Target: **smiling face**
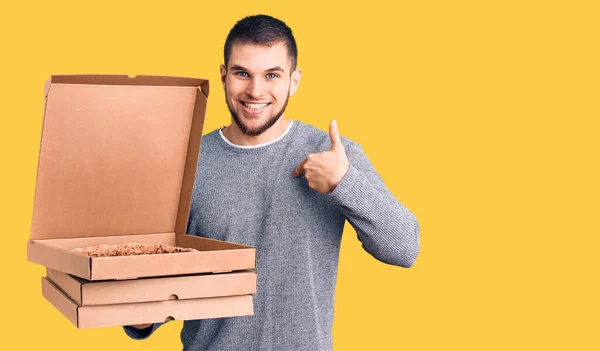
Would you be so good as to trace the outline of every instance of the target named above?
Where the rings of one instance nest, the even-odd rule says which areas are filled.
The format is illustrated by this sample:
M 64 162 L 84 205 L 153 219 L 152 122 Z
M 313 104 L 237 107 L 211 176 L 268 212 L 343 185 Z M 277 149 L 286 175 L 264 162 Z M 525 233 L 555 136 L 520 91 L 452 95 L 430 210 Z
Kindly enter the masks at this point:
M 221 75 L 226 97 L 226 102 L 235 124 L 243 134 L 250 136 L 258 136 L 275 124 L 284 113 L 289 97 L 296 93 L 300 79 L 301 69 L 291 72 L 291 64 L 286 47 L 282 42 L 269 46 L 237 43 L 233 45 L 227 68 L 221 65 Z

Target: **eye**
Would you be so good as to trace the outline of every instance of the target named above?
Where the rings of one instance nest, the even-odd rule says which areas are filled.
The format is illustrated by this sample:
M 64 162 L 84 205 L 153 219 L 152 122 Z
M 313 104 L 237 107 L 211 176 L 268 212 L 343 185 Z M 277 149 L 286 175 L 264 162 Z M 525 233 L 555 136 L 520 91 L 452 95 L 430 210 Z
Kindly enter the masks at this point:
M 277 74 L 273 73 L 268 73 L 267 76 L 267 78 L 272 79 L 278 78 L 279 76 Z
M 236 72 L 235 75 L 242 77 L 249 77 L 249 76 L 246 72 L 240 71 L 241 72 Z

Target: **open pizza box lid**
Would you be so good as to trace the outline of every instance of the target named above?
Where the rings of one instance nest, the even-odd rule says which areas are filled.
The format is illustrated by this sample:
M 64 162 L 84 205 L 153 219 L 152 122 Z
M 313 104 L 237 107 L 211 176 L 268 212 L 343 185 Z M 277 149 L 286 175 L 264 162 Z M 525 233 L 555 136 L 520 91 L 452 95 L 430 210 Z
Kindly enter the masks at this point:
M 30 240 L 28 244 L 28 260 L 45 266 L 89 280 L 115 279 L 255 269 L 255 248 L 186 234 L 187 224 L 209 90 L 208 80 L 182 77 L 107 75 L 53 75 L 45 83 L 45 106 Z M 118 244 L 130 242 L 190 247 L 200 252 L 114 257 L 89 257 L 69 251 L 75 248 L 103 243 Z

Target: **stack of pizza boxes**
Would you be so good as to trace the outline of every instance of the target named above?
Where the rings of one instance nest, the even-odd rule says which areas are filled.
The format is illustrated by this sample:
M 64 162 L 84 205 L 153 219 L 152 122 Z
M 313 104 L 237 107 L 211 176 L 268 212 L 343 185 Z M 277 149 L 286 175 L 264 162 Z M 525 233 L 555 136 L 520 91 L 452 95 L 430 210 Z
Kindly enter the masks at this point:
M 79 328 L 131 325 L 157 322 L 253 315 L 252 297 L 256 290 L 256 248 L 249 246 L 210 239 L 186 233 L 209 89 L 208 80 L 178 77 L 110 75 L 60 75 L 50 77 L 45 85 L 45 107 L 30 240 L 28 244 L 28 260 L 46 267 L 46 277 L 42 277 L 42 292 L 44 297 Z M 74 250 L 96 245 L 119 245 L 123 244 L 154 245 L 195 249 L 191 252 L 95 257 Z

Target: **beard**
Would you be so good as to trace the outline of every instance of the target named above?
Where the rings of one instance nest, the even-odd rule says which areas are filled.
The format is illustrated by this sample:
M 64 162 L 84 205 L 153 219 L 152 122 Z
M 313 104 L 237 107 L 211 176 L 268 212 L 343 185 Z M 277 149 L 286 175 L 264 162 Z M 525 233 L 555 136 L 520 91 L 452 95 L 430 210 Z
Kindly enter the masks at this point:
M 289 88 L 288 93 L 284 104 L 280 110 L 272 115 L 263 125 L 257 128 L 253 129 L 248 128 L 241 120 L 238 114 L 234 110 L 230 104 L 228 99 L 227 90 L 225 93 L 226 103 L 232 117 L 238 127 L 239 127 L 243 134 L 250 136 L 257 136 L 263 133 L 275 124 L 284 113 L 288 103 L 289 97 Z

